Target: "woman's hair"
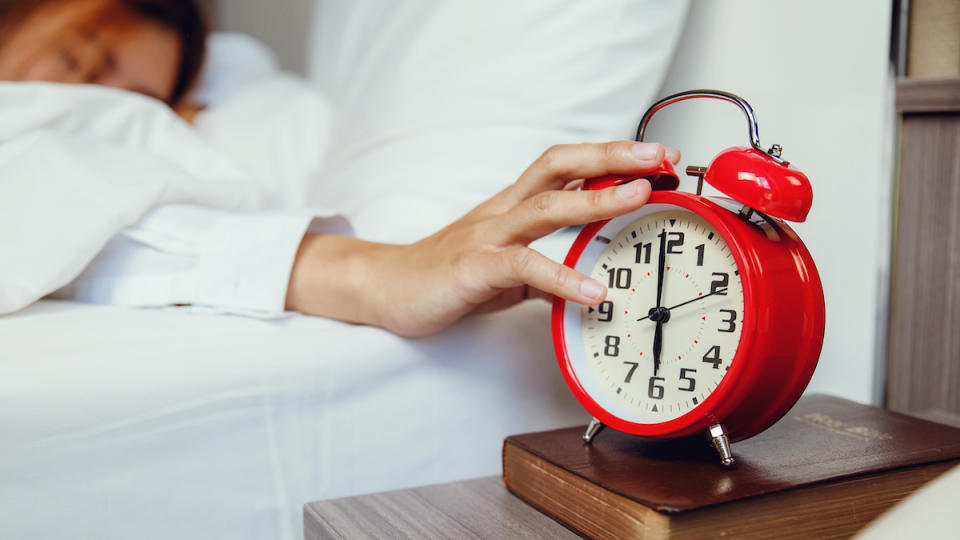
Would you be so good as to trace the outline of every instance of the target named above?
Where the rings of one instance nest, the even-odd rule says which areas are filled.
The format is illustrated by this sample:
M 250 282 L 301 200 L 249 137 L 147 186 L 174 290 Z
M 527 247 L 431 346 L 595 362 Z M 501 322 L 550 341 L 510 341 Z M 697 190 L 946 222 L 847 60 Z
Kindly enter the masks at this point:
M 169 104 L 178 104 L 191 88 L 202 67 L 205 57 L 208 26 L 202 10 L 196 0 L 114 0 L 120 2 L 132 11 L 148 19 L 155 21 L 176 32 L 180 40 L 181 54 L 177 79 L 169 100 Z
M 109 0 L 139 16 L 157 23 L 173 31 L 178 35 L 181 48 L 178 74 L 171 94 L 167 102 L 172 105 L 178 104 L 191 88 L 202 67 L 206 51 L 206 39 L 209 28 L 204 13 L 197 0 Z M 6 31 L 27 16 L 33 9 L 50 2 L 69 0 L 0 0 L 0 43 Z

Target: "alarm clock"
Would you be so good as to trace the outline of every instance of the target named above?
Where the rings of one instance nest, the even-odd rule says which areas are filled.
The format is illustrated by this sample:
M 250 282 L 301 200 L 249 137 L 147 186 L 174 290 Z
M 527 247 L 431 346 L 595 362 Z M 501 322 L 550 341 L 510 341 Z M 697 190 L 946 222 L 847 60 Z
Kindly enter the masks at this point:
M 810 253 L 787 221 L 804 222 L 813 201 L 809 179 L 784 159 L 779 144 L 764 150 L 760 144 L 756 119 L 749 103 L 734 94 L 715 90 L 694 90 L 669 96 L 652 105 L 643 116 L 635 139 L 641 142 L 652 115 L 672 104 L 695 98 L 719 99 L 737 105 L 747 118 L 751 145 L 722 150 L 707 167 L 687 167 L 687 173 L 698 178 L 696 193 L 676 191 L 680 180 L 669 161 L 647 177 L 653 189 L 647 204 L 627 215 L 586 225 L 578 235 L 563 263 L 608 285 L 606 300 L 594 307 L 554 298 L 552 328 L 555 350 L 565 381 L 583 407 L 594 417 L 583 438 L 588 444 L 604 425 L 640 437 L 677 438 L 704 433 L 716 449 L 724 466 L 735 464 L 729 443 L 756 435 L 780 419 L 797 402 L 816 368 L 824 336 L 825 310 L 821 281 Z M 637 179 L 632 176 L 608 176 L 586 180 L 582 189 L 599 189 Z M 702 196 L 704 180 L 727 197 Z

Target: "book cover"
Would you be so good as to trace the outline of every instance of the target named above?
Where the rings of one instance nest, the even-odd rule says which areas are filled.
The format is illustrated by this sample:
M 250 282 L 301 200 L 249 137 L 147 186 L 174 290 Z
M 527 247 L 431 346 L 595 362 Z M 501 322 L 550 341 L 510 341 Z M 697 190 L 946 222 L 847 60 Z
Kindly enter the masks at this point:
M 577 531 L 595 536 L 631 534 L 641 531 L 670 539 L 699 521 L 699 534 L 733 529 L 744 535 L 743 524 L 732 523 L 747 509 L 753 532 L 800 525 L 797 531 L 810 530 L 801 525 L 821 527 L 821 531 L 854 531 L 897 501 L 951 467 L 960 459 L 960 429 L 825 395 L 803 397 L 782 420 L 758 436 L 732 445 L 738 463 L 734 469 L 723 469 L 705 437 L 676 440 L 647 440 L 608 429 L 599 433 L 590 445 L 582 442 L 583 427 L 512 436 L 504 440 L 504 481 L 510 491 Z M 803 523 L 819 515 L 818 523 Z M 770 514 L 763 524 L 764 510 Z

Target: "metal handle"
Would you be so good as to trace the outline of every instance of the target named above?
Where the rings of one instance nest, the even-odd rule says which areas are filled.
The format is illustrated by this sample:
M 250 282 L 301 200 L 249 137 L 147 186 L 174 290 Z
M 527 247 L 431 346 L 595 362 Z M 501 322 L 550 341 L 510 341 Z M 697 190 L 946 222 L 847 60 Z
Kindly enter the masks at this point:
M 636 140 L 643 141 L 648 122 L 656 112 L 667 106 L 678 102 L 696 98 L 707 98 L 724 100 L 737 105 L 747 117 L 750 142 L 753 148 L 778 160 L 783 161 L 780 157 L 783 149 L 778 145 L 774 145 L 768 150 L 764 150 L 760 144 L 757 122 L 752 107 L 744 99 L 731 93 L 717 90 L 699 89 L 679 93 L 663 98 L 651 106 L 645 113 L 642 118 L 637 131 Z

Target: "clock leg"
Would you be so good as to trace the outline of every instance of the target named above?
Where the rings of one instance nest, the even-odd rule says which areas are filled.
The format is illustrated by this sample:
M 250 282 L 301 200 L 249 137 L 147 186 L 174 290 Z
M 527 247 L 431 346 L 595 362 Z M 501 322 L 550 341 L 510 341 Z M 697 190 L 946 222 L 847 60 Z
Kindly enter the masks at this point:
M 708 438 L 721 458 L 721 462 L 724 467 L 729 468 L 733 466 L 735 462 L 725 429 L 722 424 L 715 424 L 708 429 Z
M 590 444 L 593 438 L 604 426 L 600 421 L 595 418 L 592 418 L 590 423 L 587 428 L 585 434 L 584 432 L 583 439 L 585 444 Z

